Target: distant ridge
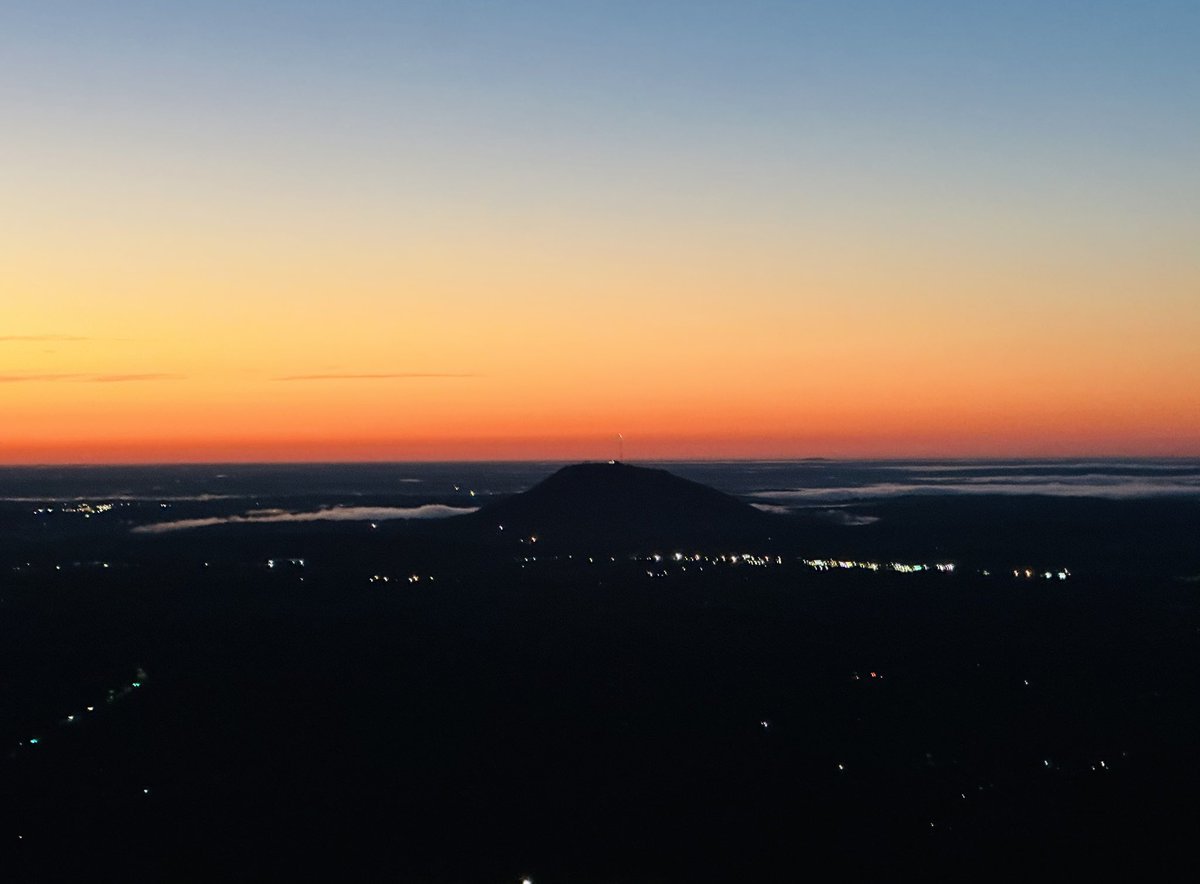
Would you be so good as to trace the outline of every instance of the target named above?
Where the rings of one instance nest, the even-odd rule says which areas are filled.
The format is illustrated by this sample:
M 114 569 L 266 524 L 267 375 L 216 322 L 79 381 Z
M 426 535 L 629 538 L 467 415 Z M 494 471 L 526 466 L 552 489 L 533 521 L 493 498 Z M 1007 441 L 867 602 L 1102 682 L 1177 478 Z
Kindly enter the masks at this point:
M 728 494 L 659 469 L 639 467 L 620 462 L 578 464 L 564 467 L 528 490 L 484 507 L 465 519 L 492 529 L 537 537 L 547 542 L 657 542 L 764 536 L 777 519 Z

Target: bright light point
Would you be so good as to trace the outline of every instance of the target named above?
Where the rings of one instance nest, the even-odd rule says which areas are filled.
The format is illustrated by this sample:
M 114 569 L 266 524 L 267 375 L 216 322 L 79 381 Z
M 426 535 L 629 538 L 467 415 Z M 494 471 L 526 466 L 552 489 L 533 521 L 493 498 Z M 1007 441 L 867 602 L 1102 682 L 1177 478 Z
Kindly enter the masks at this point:
M 95 711 L 94 710 L 94 706 L 87 706 L 85 711 L 91 712 Z
M 31 745 L 35 745 L 39 743 L 40 742 L 39 738 L 31 738 L 29 742 L 30 742 Z
M 148 795 L 150 790 L 147 788 L 142 789 L 143 793 L 144 794 Z

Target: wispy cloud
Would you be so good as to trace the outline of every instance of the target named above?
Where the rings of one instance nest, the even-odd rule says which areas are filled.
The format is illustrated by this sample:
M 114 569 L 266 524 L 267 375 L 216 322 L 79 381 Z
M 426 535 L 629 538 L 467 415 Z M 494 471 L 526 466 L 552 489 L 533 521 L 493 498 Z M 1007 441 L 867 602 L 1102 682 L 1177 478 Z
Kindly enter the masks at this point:
M 167 373 L 136 373 L 132 374 L 108 374 L 92 375 L 85 378 L 86 382 L 99 383 L 117 383 L 147 381 L 157 381 L 182 380 L 184 375 Z
M 22 342 L 33 343 L 56 342 L 79 342 L 91 339 L 84 336 L 57 334 L 39 334 L 37 335 L 0 335 L 0 343 L 9 342 Z
M 470 373 L 405 372 L 395 373 L 331 373 L 292 375 L 274 378 L 278 381 L 289 381 L 364 380 L 417 379 L 434 379 L 445 378 L 458 379 L 479 377 L 479 375 Z
M 78 380 L 80 376 L 71 374 L 23 374 L 21 375 L 0 375 L 0 383 L 44 382 Z
M 0 375 L 0 383 L 34 383 L 57 382 L 97 383 L 116 383 L 177 380 L 183 379 L 183 375 L 162 373 L 106 374 L 66 373 L 53 373 L 49 374 L 10 374 Z

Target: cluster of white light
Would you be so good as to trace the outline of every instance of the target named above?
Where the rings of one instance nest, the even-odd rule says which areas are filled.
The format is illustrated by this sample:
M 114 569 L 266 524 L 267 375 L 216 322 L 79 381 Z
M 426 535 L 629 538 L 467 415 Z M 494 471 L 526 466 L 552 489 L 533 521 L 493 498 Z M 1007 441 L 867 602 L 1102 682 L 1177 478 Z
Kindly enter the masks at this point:
M 676 551 L 672 553 L 635 554 L 629 557 L 629 561 L 654 565 L 669 563 L 678 564 L 681 571 L 686 571 L 689 563 L 700 563 L 697 570 L 703 570 L 705 565 L 745 565 L 760 567 L 785 564 L 783 557 L 778 555 L 748 553 L 707 554 L 698 552 L 688 553 Z M 954 562 L 915 563 L 826 558 L 804 558 L 799 561 L 810 569 L 820 571 L 860 569 L 875 572 L 884 571 L 907 574 L 924 572 L 957 573 L 958 567 Z M 1067 568 L 1054 571 L 1036 571 L 1032 569 L 1013 569 L 1013 577 L 1067 580 L 1072 574 Z M 645 570 L 646 577 L 657 578 L 665 577 L 670 573 L 665 568 L 650 568 Z M 527 556 L 517 560 L 523 563 L 537 563 L 539 556 Z M 545 556 L 542 560 L 560 560 L 561 556 Z M 991 576 L 990 570 L 980 570 L 982 576 Z M 595 564 L 595 557 L 588 557 L 587 562 Z M 616 562 L 615 557 L 609 557 L 609 562 Z
M 38 508 L 32 511 L 36 514 L 47 514 L 56 512 L 75 514 L 81 514 L 88 517 L 105 513 L 114 509 L 115 504 L 110 502 L 95 504 L 84 502 L 80 502 L 72 504 L 66 504 L 56 508 L 51 506 Z
M 402 578 L 398 577 L 394 578 L 389 575 L 374 574 L 368 578 L 368 583 L 389 583 L 394 580 L 398 582 L 403 579 L 412 585 L 423 581 L 430 582 L 435 582 L 435 578 L 431 575 L 411 574 Z
M 1012 572 L 1013 577 L 1021 579 L 1034 579 L 1038 578 L 1048 580 L 1056 579 L 1061 581 L 1066 580 L 1072 575 L 1068 568 L 1063 568 L 1057 571 L 1050 571 L 1038 572 L 1032 569 L 1027 568 L 1025 569 L 1014 569 Z
M 676 562 L 703 562 L 713 564 L 746 564 L 763 567 L 773 564 L 780 565 L 784 563 L 781 556 L 760 555 L 752 553 L 734 553 L 715 555 L 708 555 L 699 553 L 687 554 L 680 552 L 675 552 L 666 558 Z M 664 560 L 664 556 L 658 553 L 647 556 L 631 556 L 632 560 L 660 562 Z
M 747 565 L 757 567 L 766 567 L 770 565 L 783 565 L 782 556 L 766 556 L 749 553 L 738 553 L 709 556 L 699 553 L 687 554 L 676 552 L 666 557 L 661 554 L 642 556 L 636 555 L 631 557 L 632 561 L 641 562 L 663 563 L 664 559 L 680 564 L 679 571 L 687 572 L 687 563 L 701 563 L 696 570 L 703 571 L 705 562 L 711 565 L 727 564 L 732 565 Z M 651 578 L 666 578 L 670 572 L 665 568 L 661 570 L 646 569 L 645 574 Z
M 876 572 L 881 571 L 890 571 L 898 573 L 914 573 L 935 570 L 946 573 L 954 572 L 956 566 L 952 563 L 939 563 L 932 565 L 921 563 L 881 562 L 849 560 L 823 559 L 802 559 L 803 563 L 814 570 L 825 571 L 836 569 L 862 569 Z
M 289 565 L 304 568 L 306 563 L 304 558 L 283 558 L 277 559 L 273 558 L 266 561 L 266 568 L 273 569 L 279 566 Z

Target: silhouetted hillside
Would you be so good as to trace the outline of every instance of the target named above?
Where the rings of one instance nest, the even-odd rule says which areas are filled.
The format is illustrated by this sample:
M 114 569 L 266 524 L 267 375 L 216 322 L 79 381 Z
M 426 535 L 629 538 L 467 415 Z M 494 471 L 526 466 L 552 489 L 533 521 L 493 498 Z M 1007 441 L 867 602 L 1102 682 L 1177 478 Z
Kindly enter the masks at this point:
M 644 468 L 618 463 L 585 463 L 564 467 L 529 490 L 497 502 L 460 521 L 493 530 L 538 537 L 540 542 L 646 543 L 766 538 L 778 520 L 727 494 L 660 469 Z

